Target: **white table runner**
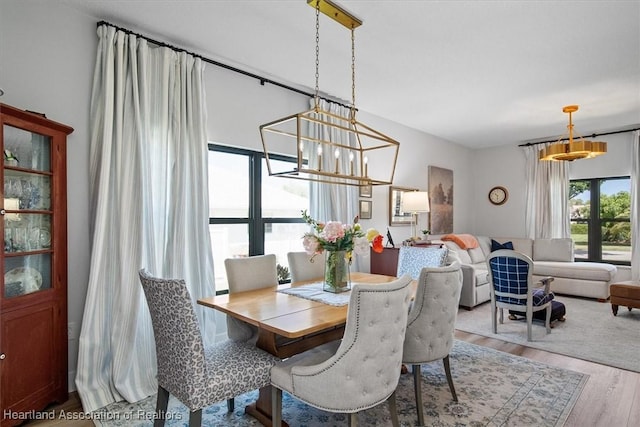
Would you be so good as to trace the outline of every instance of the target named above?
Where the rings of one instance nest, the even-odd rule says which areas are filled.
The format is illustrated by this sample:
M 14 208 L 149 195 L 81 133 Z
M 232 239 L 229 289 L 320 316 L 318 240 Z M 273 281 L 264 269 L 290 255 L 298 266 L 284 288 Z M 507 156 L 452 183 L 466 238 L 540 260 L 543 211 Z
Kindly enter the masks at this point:
M 341 306 L 348 305 L 351 293 L 350 291 L 339 293 L 335 293 L 324 291 L 322 282 L 315 282 L 309 284 L 288 288 L 278 290 L 278 292 L 284 293 L 298 297 L 315 301 L 334 306 Z M 356 283 L 352 282 L 352 286 Z

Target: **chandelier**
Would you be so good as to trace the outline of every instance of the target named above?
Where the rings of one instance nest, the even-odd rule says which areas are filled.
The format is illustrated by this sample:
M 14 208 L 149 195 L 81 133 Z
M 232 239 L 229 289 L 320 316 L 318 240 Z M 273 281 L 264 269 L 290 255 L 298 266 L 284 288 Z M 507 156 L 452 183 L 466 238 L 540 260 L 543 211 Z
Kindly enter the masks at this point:
M 362 21 L 329 0 L 308 0 L 307 3 L 316 9 L 315 70 L 315 84 L 314 107 L 310 110 L 288 116 L 260 126 L 262 143 L 269 175 L 320 182 L 355 186 L 388 185 L 392 183 L 399 149 L 399 143 L 386 135 L 356 120 L 355 91 L 355 28 L 361 25 Z M 320 11 L 349 29 L 351 33 L 351 63 L 352 97 L 347 118 L 320 107 L 319 86 L 319 17 Z M 283 156 L 297 158 L 295 163 L 272 160 L 282 160 Z
M 591 141 L 585 140 L 581 137 L 574 141 L 574 126 L 572 120 L 572 114 L 579 109 L 579 105 L 571 105 L 563 107 L 563 112 L 569 114 L 569 123 L 567 127 L 568 131 L 568 139 L 562 137 L 556 142 L 540 150 L 539 155 L 539 160 L 571 161 L 579 159 L 591 158 L 607 153 L 607 142 Z M 561 142 L 566 140 L 568 142 Z

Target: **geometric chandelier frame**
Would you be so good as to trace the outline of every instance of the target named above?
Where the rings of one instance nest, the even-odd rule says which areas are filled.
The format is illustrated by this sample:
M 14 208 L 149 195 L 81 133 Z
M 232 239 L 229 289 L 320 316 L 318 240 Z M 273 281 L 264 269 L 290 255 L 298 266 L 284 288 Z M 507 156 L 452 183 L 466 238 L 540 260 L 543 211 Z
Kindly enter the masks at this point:
M 354 29 L 363 22 L 339 6 L 329 0 L 308 0 L 308 4 L 316 9 L 316 83 L 313 109 L 278 119 L 260 126 L 261 138 L 269 175 L 327 183 L 357 186 L 380 185 L 392 185 L 399 148 L 399 142 L 357 120 L 355 102 L 355 42 Z M 347 118 L 319 107 L 319 15 L 320 11 L 351 30 L 352 64 L 352 100 Z M 294 156 L 297 160 L 293 169 L 290 162 L 271 162 L 270 157 Z

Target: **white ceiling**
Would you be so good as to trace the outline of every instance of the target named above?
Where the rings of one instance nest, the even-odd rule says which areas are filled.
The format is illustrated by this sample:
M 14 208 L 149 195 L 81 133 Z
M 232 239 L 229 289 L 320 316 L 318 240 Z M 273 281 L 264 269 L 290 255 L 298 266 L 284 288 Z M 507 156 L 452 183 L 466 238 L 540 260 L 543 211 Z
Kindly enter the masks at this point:
M 640 124 L 640 1 L 607 0 L 565 1 L 440 1 L 398 0 L 339 0 L 339 4 L 365 22 L 355 30 L 356 53 L 356 106 L 362 110 L 469 147 L 512 145 L 535 139 L 556 137 L 564 133 L 568 118 L 562 111 L 563 105 L 580 104 L 580 109 L 573 117 L 576 131 L 583 135 Z M 98 20 L 104 20 L 150 37 L 312 92 L 315 84 L 315 11 L 302 0 L 203 0 L 161 1 L 139 0 L 61 0 Z M 320 20 L 320 91 L 348 103 L 351 98 L 351 44 L 350 31 L 322 14 Z

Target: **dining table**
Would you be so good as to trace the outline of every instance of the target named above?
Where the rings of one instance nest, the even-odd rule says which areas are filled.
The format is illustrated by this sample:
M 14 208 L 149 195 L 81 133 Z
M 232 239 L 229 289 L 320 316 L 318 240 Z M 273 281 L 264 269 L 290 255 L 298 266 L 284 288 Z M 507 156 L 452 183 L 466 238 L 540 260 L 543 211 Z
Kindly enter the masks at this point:
M 272 287 L 228 294 L 205 297 L 198 300 L 198 304 L 215 309 L 259 328 L 256 346 L 282 359 L 287 358 L 328 342 L 341 339 L 344 333 L 347 316 L 348 304 L 337 306 L 283 292 L 283 290 L 322 282 L 322 277 L 314 280 L 281 285 L 277 287 Z M 271 386 L 260 388 L 257 401 L 247 406 L 245 412 L 251 415 L 265 426 L 271 426 Z M 357 283 L 372 284 L 387 283 L 397 279 L 392 276 L 359 272 L 352 272 L 351 277 L 352 285 Z M 284 419 L 281 426 L 288 426 Z M 414 292 L 416 286 L 413 282 Z

